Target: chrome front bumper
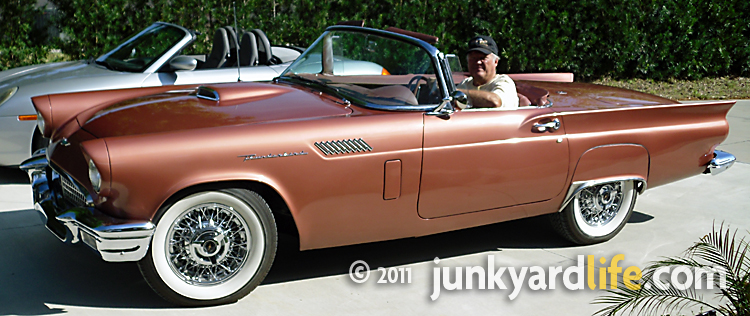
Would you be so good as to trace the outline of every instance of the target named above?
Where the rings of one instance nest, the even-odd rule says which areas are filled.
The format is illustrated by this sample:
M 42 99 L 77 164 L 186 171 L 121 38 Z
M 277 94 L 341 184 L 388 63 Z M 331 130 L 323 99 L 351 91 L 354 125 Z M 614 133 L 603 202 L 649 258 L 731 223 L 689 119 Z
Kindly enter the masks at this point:
M 705 174 L 711 173 L 709 174 L 715 175 L 719 174 L 728 169 L 733 165 L 736 160 L 736 157 L 729 153 L 719 150 L 714 150 L 714 158 L 710 161 L 705 170 L 704 173 Z
M 31 179 L 33 195 L 35 206 L 47 228 L 64 243 L 75 243 L 82 242 L 90 247 L 100 255 L 103 260 L 111 262 L 137 261 L 146 256 L 154 229 L 154 225 L 149 221 L 137 221 L 114 218 L 105 214 L 93 207 L 82 206 L 69 208 L 62 207 L 63 203 L 58 203 L 61 199 L 61 193 L 56 191 L 48 180 L 49 164 L 43 152 L 23 162 L 19 167 L 28 173 Z

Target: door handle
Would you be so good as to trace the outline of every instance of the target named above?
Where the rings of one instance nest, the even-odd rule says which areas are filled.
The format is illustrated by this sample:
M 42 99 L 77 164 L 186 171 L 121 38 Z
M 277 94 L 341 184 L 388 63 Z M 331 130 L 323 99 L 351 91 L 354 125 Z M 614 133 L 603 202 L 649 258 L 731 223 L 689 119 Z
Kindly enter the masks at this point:
M 559 119 L 556 118 L 551 121 L 543 124 L 538 123 L 534 124 L 534 128 L 539 132 L 542 133 L 548 131 L 552 132 L 559 129 L 561 124 L 559 120 Z

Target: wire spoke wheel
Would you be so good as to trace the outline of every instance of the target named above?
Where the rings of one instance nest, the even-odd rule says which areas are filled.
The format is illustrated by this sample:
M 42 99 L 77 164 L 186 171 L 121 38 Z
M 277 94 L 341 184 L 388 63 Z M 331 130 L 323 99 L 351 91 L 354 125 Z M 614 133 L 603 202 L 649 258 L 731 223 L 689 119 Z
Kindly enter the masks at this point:
M 582 190 L 576 200 L 578 203 L 578 208 L 577 210 L 585 223 L 590 226 L 597 227 L 605 225 L 614 219 L 621 207 L 623 195 L 621 182 L 614 182 L 588 188 Z
M 636 197 L 635 185 L 633 180 L 624 180 L 597 184 L 580 190 L 560 213 L 551 214 L 552 224 L 558 232 L 569 240 L 579 244 L 590 244 L 608 240 L 615 236 L 624 226 L 630 217 L 634 208 Z
M 270 269 L 276 250 L 276 226 L 271 210 L 261 196 L 251 191 L 236 189 L 195 193 L 183 198 L 161 211 L 152 240 L 151 249 L 139 264 L 142 273 L 152 288 L 166 300 L 182 305 L 210 305 L 232 302 L 246 295 L 261 283 Z
M 223 282 L 234 276 L 244 264 L 251 251 L 251 241 L 252 237 L 246 224 L 235 210 L 227 205 L 213 203 L 200 205 L 188 210 L 174 222 L 168 234 L 169 246 L 167 250 L 172 270 L 188 283 L 209 285 Z

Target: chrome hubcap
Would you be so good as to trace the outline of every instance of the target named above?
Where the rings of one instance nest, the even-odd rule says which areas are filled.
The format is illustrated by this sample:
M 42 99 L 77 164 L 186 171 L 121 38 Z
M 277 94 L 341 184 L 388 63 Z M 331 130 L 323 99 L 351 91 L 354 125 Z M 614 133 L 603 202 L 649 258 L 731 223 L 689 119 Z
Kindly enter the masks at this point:
M 171 226 L 168 236 L 167 254 L 170 258 L 169 263 L 173 271 L 184 281 L 191 284 L 202 285 L 211 285 L 225 282 L 234 276 L 241 268 L 249 256 L 251 249 L 250 244 L 251 236 L 247 225 L 240 215 L 231 207 L 215 203 L 209 203 L 196 206 L 184 212 Z
M 622 182 L 613 182 L 584 189 L 579 194 L 579 205 L 583 219 L 589 226 L 603 226 L 610 222 L 617 214 L 620 208 L 623 197 L 622 186 Z
M 192 259 L 198 263 L 204 265 L 212 265 L 224 260 L 229 250 L 229 240 L 220 228 L 216 227 L 210 221 L 206 223 L 209 227 L 195 234 L 189 246 L 190 248 L 189 254 Z

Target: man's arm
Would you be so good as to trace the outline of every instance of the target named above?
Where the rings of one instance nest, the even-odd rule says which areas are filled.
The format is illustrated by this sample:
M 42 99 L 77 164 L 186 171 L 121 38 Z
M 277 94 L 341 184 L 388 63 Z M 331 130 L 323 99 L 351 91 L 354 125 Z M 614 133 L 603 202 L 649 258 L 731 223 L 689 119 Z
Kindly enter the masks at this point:
M 463 92 L 470 98 L 471 102 L 473 108 L 487 108 L 502 107 L 502 99 L 496 93 L 478 90 L 470 90 L 458 89 Z

